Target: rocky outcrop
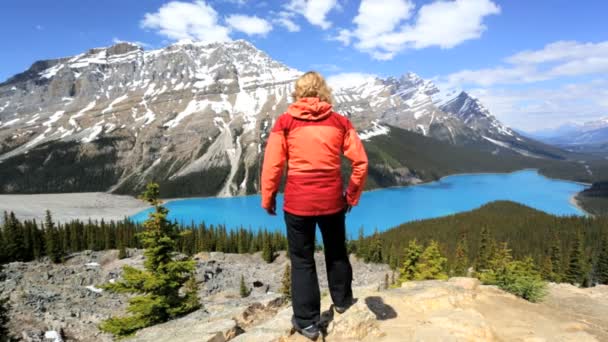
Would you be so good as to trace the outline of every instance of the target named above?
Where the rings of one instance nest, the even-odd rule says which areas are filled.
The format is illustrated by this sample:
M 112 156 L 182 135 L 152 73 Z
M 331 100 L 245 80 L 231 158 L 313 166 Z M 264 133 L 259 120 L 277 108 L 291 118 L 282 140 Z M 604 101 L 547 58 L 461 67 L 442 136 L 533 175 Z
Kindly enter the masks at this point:
M 64 264 L 53 264 L 49 262 L 16 262 L 5 265 L 4 270 L 5 280 L 0 282 L 0 298 L 9 297 L 11 306 L 11 329 L 16 336 L 22 336 L 24 340 L 41 341 L 46 332 L 55 331 L 67 340 L 99 342 L 112 340 L 111 336 L 100 332 L 97 325 L 107 317 L 125 314 L 128 296 L 109 293 L 101 289 L 100 285 L 120 278 L 123 266 L 143 267 L 142 250 L 130 249 L 128 258 L 119 260 L 117 250 L 98 252 L 87 251 L 69 256 Z M 220 338 L 232 338 L 244 330 L 259 326 L 277 315 L 286 305 L 285 299 L 278 294 L 282 275 L 287 262 L 284 252 L 280 252 L 272 264 L 264 263 L 260 253 L 248 254 L 201 253 L 196 255 L 196 279 L 203 309 L 183 318 L 151 328 L 137 335 L 140 340 L 154 340 L 153 336 L 171 336 L 171 338 L 159 338 L 154 341 L 182 340 L 186 341 L 195 327 L 197 337 L 202 332 L 211 332 L 209 339 L 215 341 Z M 357 287 L 378 283 L 388 271 L 388 266 L 366 264 L 353 257 L 352 262 L 356 276 L 354 282 Z M 323 255 L 319 253 L 316 257 L 321 287 L 327 294 L 327 279 Z M 240 298 L 239 289 L 241 275 L 252 293 L 246 298 Z M 197 329 L 196 324 L 207 324 Z
M 364 264 L 353 258 L 356 303 L 343 314 L 335 313 L 327 290 L 321 254 L 316 256 L 322 287 L 322 325 L 325 332 L 325 341 L 544 341 L 608 341 L 608 285 L 585 289 L 563 284 L 550 284 L 547 298 L 541 303 L 531 303 L 491 286 L 483 286 L 474 278 L 452 278 L 447 281 L 425 281 L 404 283 L 401 287 L 384 290 L 380 288 L 387 266 Z M 276 292 L 286 259 L 281 254 L 273 264 L 265 264 L 259 255 L 237 255 L 218 253 L 197 254 L 197 280 L 204 308 L 186 316 L 139 331 L 129 340 L 141 342 L 174 341 L 178 342 L 203 341 L 215 342 L 230 341 L 250 342 L 265 341 L 307 341 L 293 330 L 291 324 L 292 309 L 286 299 Z M 140 268 L 143 260 L 140 251 L 131 250 L 131 258 L 116 260 L 116 252 L 87 252 L 74 255 L 61 266 L 42 262 L 9 264 L 6 268 L 6 280 L 0 286 L 1 295 L 8 295 L 11 302 L 11 330 L 26 341 L 43 341 L 45 335 L 63 337 L 67 341 L 112 341 L 111 336 L 98 332 L 97 325 L 103 318 L 124 313 L 126 297 L 106 293 L 97 287 L 100 283 L 120 277 L 120 268 L 126 264 Z M 253 291 L 248 298 L 238 296 L 238 283 L 242 274 Z

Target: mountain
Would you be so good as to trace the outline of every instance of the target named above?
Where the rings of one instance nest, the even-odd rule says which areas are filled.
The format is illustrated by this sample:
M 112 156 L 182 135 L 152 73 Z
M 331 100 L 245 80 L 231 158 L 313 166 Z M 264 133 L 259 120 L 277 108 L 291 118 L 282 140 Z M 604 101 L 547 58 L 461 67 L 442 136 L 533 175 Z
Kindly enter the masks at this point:
M 567 124 L 554 129 L 531 132 L 530 135 L 538 139 L 547 143 L 568 148 L 572 147 L 577 148 L 582 145 L 596 145 L 608 143 L 608 117 L 579 124 Z
M 138 193 L 149 180 L 158 181 L 165 196 L 227 196 L 257 193 L 262 154 L 266 138 L 275 118 L 287 108 L 294 80 L 302 73 L 275 60 L 246 41 L 240 40 L 235 42 L 207 44 L 183 41 L 158 50 L 146 51 L 134 44 L 120 43 L 109 47 L 92 49 L 77 56 L 36 62 L 28 70 L 0 83 L 0 193 L 20 193 L 106 191 L 128 194 Z M 454 145 L 492 153 L 505 158 L 525 156 L 539 158 L 563 159 L 563 152 L 522 136 L 503 125 L 476 99 L 465 92 L 443 93 L 431 82 L 409 72 L 400 78 L 372 79 L 334 91 L 336 110 L 350 117 L 367 144 L 382 136 L 403 136 L 389 134 L 392 128 L 407 130 Z M 376 169 L 389 169 L 387 160 L 379 160 Z M 407 184 L 415 178 L 399 176 L 399 184 Z M 401 141 L 395 140 L 388 145 L 399 146 Z

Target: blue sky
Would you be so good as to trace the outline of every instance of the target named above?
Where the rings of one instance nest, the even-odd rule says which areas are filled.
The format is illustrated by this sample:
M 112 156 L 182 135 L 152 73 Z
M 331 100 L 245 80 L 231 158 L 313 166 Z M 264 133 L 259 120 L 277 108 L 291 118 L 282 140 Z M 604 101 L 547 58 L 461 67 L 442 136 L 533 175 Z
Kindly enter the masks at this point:
M 0 51 L 0 81 L 28 68 L 36 60 L 75 55 L 93 47 L 106 46 L 120 40 L 140 42 L 147 49 L 160 48 L 182 38 L 207 41 L 245 38 L 276 59 L 301 70 L 317 69 L 337 82 L 350 82 L 366 75 L 397 76 L 409 71 L 434 80 L 440 87 L 457 87 L 465 89 L 477 96 L 504 122 L 517 128 L 531 130 L 555 126 L 568 122 L 582 122 L 608 115 L 608 27 L 605 16 L 608 11 L 608 1 L 526 0 L 426 0 L 293 0 L 283 1 L 215 0 L 200 1 L 116 0 L 4 0 L 0 5 L 0 27 L 3 34 L 3 47 Z

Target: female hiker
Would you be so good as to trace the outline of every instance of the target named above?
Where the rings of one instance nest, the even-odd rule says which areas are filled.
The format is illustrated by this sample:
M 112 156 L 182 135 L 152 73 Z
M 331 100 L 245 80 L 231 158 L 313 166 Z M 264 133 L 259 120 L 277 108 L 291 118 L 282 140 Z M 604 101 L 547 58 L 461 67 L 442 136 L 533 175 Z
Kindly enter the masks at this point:
M 296 81 L 293 97 L 295 102 L 288 107 L 287 112 L 278 118 L 267 141 L 262 174 L 262 207 L 271 215 L 276 215 L 276 197 L 285 167 L 287 164 L 287 178 L 284 193 L 284 212 L 291 264 L 293 317 L 292 322 L 296 331 L 311 339 L 319 337 L 320 305 L 320 294 L 314 258 L 316 224 L 319 225 L 323 240 L 330 294 L 336 311 L 342 314 L 352 303 L 352 270 L 345 247 L 345 215 L 353 206 L 357 205 L 365 183 L 368 162 L 364 148 L 354 128 L 348 119 L 332 110 L 331 92 L 322 76 L 315 72 L 307 72 Z M 352 162 L 352 172 L 348 185 L 344 191 L 341 172 L 341 154 Z

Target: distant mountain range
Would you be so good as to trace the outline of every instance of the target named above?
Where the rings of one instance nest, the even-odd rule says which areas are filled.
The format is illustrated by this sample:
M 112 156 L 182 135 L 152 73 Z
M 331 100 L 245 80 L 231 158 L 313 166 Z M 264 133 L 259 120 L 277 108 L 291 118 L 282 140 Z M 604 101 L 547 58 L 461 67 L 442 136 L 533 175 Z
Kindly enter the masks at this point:
M 602 119 L 591 121 L 581 124 L 575 124 L 571 123 L 552 129 L 544 130 L 528 133 L 530 136 L 550 144 L 567 147 L 576 147 L 579 145 L 591 145 L 608 144 L 608 117 Z
M 133 43 L 120 43 L 110 47 L 92 49 L 76 56 L 36 62 L 27 70 L 0 84 L 0 182 L 0 193 L 19 193 L 105 191 L 130 194 L 138 193 L 151 180 L 159 182 L 164 196 L 230 196 L 256 193 L 265 141 L 276 117 L 287 109 L 293 84 L 301 72 L 274 60 L 248 42 L 241 40 L 235 42 L 207 44 L 192 42 L 180 42 L 158 50 L 146 51 Z M 478 164 L 491 164 L 499 160 L 563 160 L 568 155 L 563 150 L 538 142 L 514 131 L 497 120 L 480 101 L 463 91 L 442 92 L 431 82 L 410 72 L 398 78 L 374 78 L 334 90 L 335 109 L 351 119 L 375 157 L 370 166 L 371 184 L 383 185 L 410 184 L 449 172 L 483 170 L 489 167 L 460 167 L 462 160 L 436 170 L 432 163 L 423 163 L 415 168 L 400 151 L 405 150 L 404 141 L 435 146 L 445 154 L 459 147 L 459 154 L 477 155 Z M 441 154 L 427 157 L 441 164 Z M 433 139 L 417 139 L 411 133 Z M 387 157 L 400 155 L 400 161 Z

